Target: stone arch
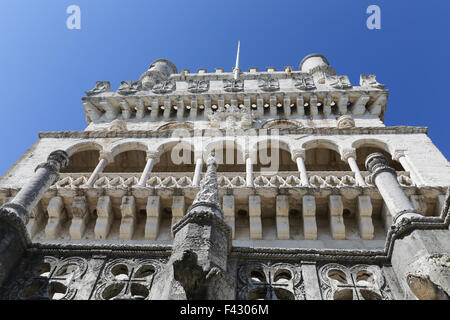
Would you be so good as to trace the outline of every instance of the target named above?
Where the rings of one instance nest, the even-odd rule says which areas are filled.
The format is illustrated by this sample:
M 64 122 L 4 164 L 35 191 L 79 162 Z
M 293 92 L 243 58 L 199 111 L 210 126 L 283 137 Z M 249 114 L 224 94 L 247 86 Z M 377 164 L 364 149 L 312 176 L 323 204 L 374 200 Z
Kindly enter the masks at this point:
M 302 127 L 301 123 L 295 120 L 279 119 L 271 119 L 273 120 L 268 120 L 263 123 L 261 127 L 261 128 L 266 129 L 285 128 L 298 127 Z
M 189 129 L 190 130 L 194 128 L 194 124 L 191 122 L 177 122 L 173 121 L 168 123 L 167 123 L 158 127 L 157 131 L 162 130 L 185 129 Z
M 156 150 L 160 152 L 159 160 L 154 166 L 152 172 L 194 172 L 195 167 L 194 146 L 191 142 L 177 139 L 177 140 L 168 141 L 161 144 L 157 146 Z
M 366 171 L 365 165 L 365 161 L 368 155 L 376 152 L 381 153 L 386 156 L 389 161 L 389 165 L 397 171 L 405 171 L 402 165 L 397 161 L 392 159 L 392 148 L 385 142 L 381 140 L 377 139 L 368 139 L 360 139 L 353 142 L 352 145 L 356 152 L 356 161 L 358 166 L 361 171 Z
M 120 142 L 112 145 L 110 149 L 112 156 L 115 157 L 121 153 L 129 151 L 140 151 L 147 152 L 148 150 L 148 145 L 144 143 L 137 141 L 128 141 L 124 142 L 122 141 Z
M 305 155 L 305 166 L 308 171 L 351 171 L 351 170 L 347 162 L 343 161 L 341 158 L 340 147 L 337 143 L 332 140 L 328 139 L 315 139 L 303 143 L 302 147 L 306 150 Z
M 69 156 L 69 165 L 65 168 L 61 170 L 61 173 L 89 173 L 93 171 L 97 165 L 99 158 L 100 153 L 103 149 L 102 145 L 92 141 L 86 142 L 80 142 L 70 146 L 65 150 Z
M 114 162 L 110 163 L 105 167 L 104 171 L 105 173 L 112 172 L 142 172 L 145 166 L 148 147 L 147 145 L 141 142 L 135 141 L 128 141 L 124 142 L 120 142 L 112 145 L 111 148 L 111 154 L 114 158 Z
M 260 171 L 268 171 L 272 172 L 287 171 L 296 171 L 297 167 L 296 163 L 292 159 L 291 148 L 289 144 L 286 140 L 278 138 L 265 138 L 261 139 L 255 143 L 252 150 L 256 150 L 256 157 L 253 157 L 254 169 L 255 172 Z M 272 142 L 276 142 L 275 144 Z
M 245 153 L 246 149 L 238 139 L 230 138 L 217 138 L 210 142 L 206 145 L 205 152 L 203 152 L 203 157 L 206 161 L 207 156 L 211 151 L 215 151 L 215 155 L 218 165 L 217 172 L 245 172 Z

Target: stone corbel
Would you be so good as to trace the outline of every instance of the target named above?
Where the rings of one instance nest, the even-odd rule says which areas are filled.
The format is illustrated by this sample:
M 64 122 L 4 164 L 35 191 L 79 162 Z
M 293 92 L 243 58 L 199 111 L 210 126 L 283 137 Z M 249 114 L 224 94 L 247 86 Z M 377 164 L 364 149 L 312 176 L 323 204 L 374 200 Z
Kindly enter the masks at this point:
M 330 116 L 332 112 L 331 105 L 332 99 L 330 95 L 328 94 L 324 97 L 323 102 L 323 112 L 326 118 Z
M 120 207 L 122 216 L 120 227 L 120 240 L 131 240 L 133 236 L 135 230 L 136 222 L 136 211 L 135 200 L 134 196 L 122 196 L 122 203 Z
M 91 102 L 87 101 L 83 101 L 82 103 L 85 111 L 87 114 L 90 120 L 93 121 L 97 120 L 102 116 L 102 112 L 97 109 Z
M 339 97 L 338 104 L 338 108 L 339 114 L 343 115 L 347 114 L 347 106 L 349 99 L 347 94 L 343 94 Z
M 122 111 L 122 115 L 123 119 L 129 119 L 131 116 L 131 109 L 128 103 L 124 98 L 121 102 L 120 100 L 120 106 Z
M 259 195 L 250 195 L 249 198 L 249 223 L 250 235 L 250 239 L 255 240 L 261 240 L 262 238 L 262 233 L 261 210 L 261 200 Z
M 271 95 L 269 99 L 270 113 L 271 116 L 276 116 L 277 114 L 277 97 L 275 95 Z
M 291 114 L 291 100 L 289 95 L 285 95 L 283 99 L 283 104 L 284 112 L 286 116 L 290 116 Z
M 163 117 L 164 119 L 168 119 L 170 116 L 172 106 L 171 105 L 171 101 L 170 97 L 166 97 L 166 99 L 164 101 L 164 108 Z
M 105 118 L 109 120 L 113 120 L 116 119 L 120 110 L 121 109 L 117 106 L 108 101 L 109 100 L 104 99 L 99 102 L 99 104 L 103 109 L 105 112 Z
M 182 219 L 185 214 L 185 197 L 183 196 L 173 196 L 172 211 L 172 220 L 171 225 L 172 227 Z M 173 234 L 172 232 L 172 236 L 173 238 Z
M 74 198 L 72 205 L 72 217 L 73 215 L 72 221 L 69 232 L 72 239 L 81 239 L 85 232 L 89 218 L 89 212 L 87 207 L 86 198 L 83 196 L 78 196 Z
M 354 104 L 352 108 L 352 114 L 355 115 L 363 115 L 366 111 L 366 105 L 370 99 L 370 96 L 366 94 L 362 94 L 357 100 Z
M 145 226 L 145 239 L 150 240 L 156 240 L 158 235 L 160 222 L 161 213 L 160 202 L 160 196 L 149 196 L 147 202 L 146 208 L 147 218 Z
M 374 102 L 369 105 L 368 109 L 371 115 L 380 115 L 382 111 L 383 105 L 385 105 L 387 98 L 386 94 L 381 94 Z
M 136 117 L 137 119 L 141 119 L 145 117 L 146 112 L 146 108 L 145 107 L 144 102 L 141 98 L 137 98 L 136 101 L 136 106 L 135 104 L 136 112 Z
M 367 240 L 372 240 L 374 237 L 374 227 L 372 221 L 372 206 L 370 196 L 364 196 L 358 196 L 357 206 L 358 214 L 357 219 L 359 227 L 360 234 L 362 239 Z
M 189 114 L 190 119 L 195 120 L 197 116 L 198 110 L 198 103 L 196 95 L 191 97 L 190 108 L 190 116 Z
M 318 103 L 317 96 L 315 94 L 311 94 L 309 100 L 310 109 L 310 113 L 314 118 L 314 116 L 318 116 L 318 109 L 317 105 Z
M 304 109 L 304 99 L 302 95 L 298 95 L 296 99 L 297 113 L 298 116 L 304 116 L 305 112 Z
M 316 208 L 315 197 L 312 195 L 304 195 L 302 201 L 302 207 L 304 236 L 305 240 L 317 240 L 317 235 L 316 212 Z
M 232 239 L 236 238 L 235 237 L 235 206 L 234 195 L 224 195 L 223 198 L 222 204 L 222 208 L 224 215 L 224 221 L 231 227 L 232 233 Z
M 257 112 L 259 116 L 265 115 L 264 114 L 264 100 L 262 96 L 258 95 L 256 100 L 257 108 Z
M 151 113 L 150 115 L 152 120 L 156 120 L 158 116 L 159 110 L 159 98 L 155 98 L 152 100 L 151 109 Z
M 60 234 L 62 225 L 67 219 L 66 211 L 65 211 L 63 199 L 58 196 L 51 199 L 47 208 L 48 216 L 49 216 L 46 228 L 45 229 L 45 234 L 47 239 L 56 239 Z
M 289 219 L 289 204 L 287 195 L 278 195 L 276 198 L 276 219 L 277 233 L 278 239 L 283 240 L 290 240 Z
M 184 118 L 184 110 L 185 106 L 184 105 L 184 101 L 183 97 L 179 97 L 177 101 L 177 119 L 179 119 L 179 120 Z
M 330 227 L 333 239 L 336 240 L 345 240 L 345 227 L 343 217 L 343 206 L 342 197 L 339 195 L 330 195 L 329 200 L 329 211 Z
M 112 207 L 111 200 L 109 196 L 101 196 L 98 200 L 96 210 L 97 208 L 97 216 L 96 224 L 94 230 L 96 240 L 97 239 L 106 239 L 111 229 L 114 218 L 114 214 L 112 211 Z

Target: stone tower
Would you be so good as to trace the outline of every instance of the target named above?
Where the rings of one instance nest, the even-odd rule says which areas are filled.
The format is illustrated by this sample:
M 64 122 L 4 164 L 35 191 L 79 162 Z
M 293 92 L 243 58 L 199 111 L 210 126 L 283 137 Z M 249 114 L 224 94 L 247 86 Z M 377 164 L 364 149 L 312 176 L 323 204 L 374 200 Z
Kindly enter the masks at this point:
M 109 82 L 99 81 L 82 99 L 87 125 L 85 131 L 39 132 L 39 139 L 0 180 L 0 294 L 2 299 L 285 299 L 298 300 L 327 299 L 450 299 L 450 264 L 449 195 L 445 196 L 450 180 L 450 165 L 427 136 L 427 128 L 405 126 L 387 127 L 383 124 L 389 92 L 373 75 L 361 75 L 359 86 L 354 86 L 346 75 L 338 75 L 323 55 L 313 53 L 302 60 L 297 71 L 293 68 L 240 71 L 238 62 L 230 73 L 219 67 L 213 73 L 201 68 L 196 74 L 185 69 L 179 72 L 173 63 L 164 59 L 157 59 L 137 81 L 123 81 L 116 92 L 111 92 Z

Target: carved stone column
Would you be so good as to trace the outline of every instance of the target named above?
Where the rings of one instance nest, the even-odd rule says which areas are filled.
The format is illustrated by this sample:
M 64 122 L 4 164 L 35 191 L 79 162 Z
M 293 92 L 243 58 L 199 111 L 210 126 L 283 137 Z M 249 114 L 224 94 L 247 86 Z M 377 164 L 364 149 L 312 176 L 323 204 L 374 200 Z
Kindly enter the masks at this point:
M 141 176 L 137 186 L 142 187 L 144 187 L 154 165 L 159 160 L 160 154 L 157 152 L 147 152 L 147 160 L 146 165 Z
M 423 184 L 423 182 L 410 165 L 407 158 L 406 157 L 405 150 L 395 150 L 393 153 L 393 160 L 400 162 L 404 169 L 410 173 L 412 179 L 415 183 L 416 185 Z
M 196 159 L 196 163 L 194 175 L 192 185 L 195 186 L 199 186 L 200 182 L 201 174 L 203 165 L 203 161 L 202 156 L 200 156 Z
M 101 154 L 100 152 L 99 162 L 91 175 L 86 183 L 86 185 L 90 187 L 94 184 L 97 179 L 99 173 L 102 173 L 104 169 L 108 164 L 113 162 L 114 160 L 112 156 L 112 154 L 104 152 L 102 152 Z
M 187 300 L 198 299 L 202 300 L 231 299 L 235 298 L 234 275 L 228 274 L 228 255 L 231 249 L 231 228 L 223 221 L 223 213 L 221 209 L 216 174 L 216 162 L 214 157 L 210 155 L 206 174 L 200 189 L 192 205 L 184 217 L 172 227 L 174 238 L 172 249 L 172 254 L 166 266 L 155 277 L 153 288 L 149 298 L 155 300 L 164 299 Z
M 365 163 L 367 170 L 371 172 L 371 179 L 377 187 L 382 196 L 385 203 L 392 215 L 394 224 L 402 220 L 403 218 L 415 216 L 421 216 L 421 213 L 414 209 L 414 207 L 410 200 L 405 193 L 398 182 L 395 170 L 388 166 L 388 160 L 382 153 L 371 153 L 366 159 Z
M 10 202 L 0 207 L 0 286 L 8 276 L 10 272 L 22 255 L 26 247 L 30 241 L 26 228 L 26 224 L 31 210 L 35 207 L 42 197 L 44 193 L 54 182 L 58 178 L 60 170 L 68 165 L 69 157 L 65 151 L 58 150 L 51 153 L 48 157 L 47 162 L 41 164 L 35 169 L 35 173 Z
M 309 186 L 309 180 L 308 178 L 304 160 L 305 159 L 306 151 L 304 150 L 293 150 L 292 153 L 292 160 L 296 162 L 297 164 L 302 186 Z
M 356 150 L 354 149 L 344 149 L 341 153 L 341 159 L 349 164 L 350 168 L 354 172 L 356 181 L 359 186 L 367 186 L 367 185 L 357 165 L 356 160 Z

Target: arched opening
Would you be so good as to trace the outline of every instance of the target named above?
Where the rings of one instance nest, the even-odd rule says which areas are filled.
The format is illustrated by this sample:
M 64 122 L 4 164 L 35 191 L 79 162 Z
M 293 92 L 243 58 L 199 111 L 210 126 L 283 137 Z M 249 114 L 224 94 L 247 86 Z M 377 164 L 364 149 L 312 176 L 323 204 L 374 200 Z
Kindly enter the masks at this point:
M 351 171 L 351 170 L 347 162 L 342 161 L 339 153 L 334 150 L 326 148 L 321 147 L 319 148 L 306 149 L 305 164 L 307 171 Z
M 195 169 L 195 163 L 193 147 L 189 144 L 178 143 L 164 151 L 161 155 L 158 162 L 153 166 L 152 172 L 188 172 L 193 173 Z
M 382 153 L 389 161 L 389 166 L 393 168 L 397 171 L 405 171 L 402 165 L 397 161 L 393 160 L 391 154 L 388 152 L 378 147 L 374 146 L 366 145 L 362 145 L 364 146 L 359 146 L 356 150 L 356 161 L 358 166 L 361 171 L 366 171 L 365 165 L 365 161 L 368 155 L 372 154 L 373 153 Z
M 291 154 L 287 149 L 286 151 L 286 146 L 278 141 L 273 142 L 269 141 L 267 142 L 262 142 L 258 143 L 257 148 L 257 161 L 254 167 L 254 172 L 267 171 L 277 172 L 290 171 L 297 171 L 297 167 L 296 163 L 292 159 Z
M 130 150 L 128 151 L 122 152 L 115 156 L 113 163 L 109 163 L 102 172 L 108 173 L 117 172 L 142 172 L 146 164 L 146 152 L 139 150 Z
M 243 154 L 235 141 L 222 141 L 210 147 L 210 150 L 215 152 L 215 157 L 218 165 L 217 172 L 246 172 L 245 160 Z
M 65 168 L 61 170 L 61 173 L 88 173 L 93 171 L 97 165 L 99 160 L 99 150 L 86 150 L 84 151 L 76 152 L 70 156 L 69 161 L 69 165 Z

